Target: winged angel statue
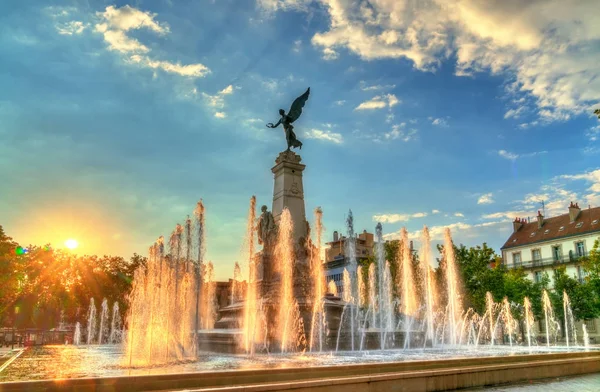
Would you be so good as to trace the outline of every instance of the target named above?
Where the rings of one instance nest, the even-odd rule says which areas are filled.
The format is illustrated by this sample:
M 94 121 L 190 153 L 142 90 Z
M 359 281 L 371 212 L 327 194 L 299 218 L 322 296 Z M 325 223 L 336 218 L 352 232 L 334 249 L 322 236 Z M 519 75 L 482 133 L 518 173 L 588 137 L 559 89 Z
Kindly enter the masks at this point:
M 281 116 L 280 120 L 275 124 L 271 123 L 266 124 L 268 128 L 277 128 L 281 123 L 284 129 L 288 148 L 287 151 L 291 148 L 302 148 L 302 142 L 299 141 L 293 131 L 292 123 L 298 119 L 302 113 L 302 110 L 310 94 L 310 88 L 308 88 L 305 93 L 294 100 L 288 113 L 286 114 L 284 110 L 280 108 L 279 113 Z

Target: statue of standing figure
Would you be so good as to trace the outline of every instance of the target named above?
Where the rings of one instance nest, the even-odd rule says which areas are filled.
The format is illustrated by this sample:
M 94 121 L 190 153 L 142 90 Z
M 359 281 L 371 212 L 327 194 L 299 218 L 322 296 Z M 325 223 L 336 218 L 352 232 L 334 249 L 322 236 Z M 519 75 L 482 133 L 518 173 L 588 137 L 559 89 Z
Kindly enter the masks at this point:
M 258 220 L 256 228 L 257 231 L 258 243 L 264 247 L 265 249 L 270 247 L 274 242 L 276 234 L 276 226 L 272 212 L 269 212 L 266 205 L 264 205 L 260 208 L 262 212 Z

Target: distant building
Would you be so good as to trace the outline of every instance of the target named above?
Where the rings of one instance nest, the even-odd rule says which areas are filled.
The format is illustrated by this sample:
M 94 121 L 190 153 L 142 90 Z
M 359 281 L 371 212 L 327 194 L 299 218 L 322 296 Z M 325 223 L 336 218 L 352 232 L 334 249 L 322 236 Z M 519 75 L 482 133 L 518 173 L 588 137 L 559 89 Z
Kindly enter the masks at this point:
M 340 236 L 338 232 L 334 230 L 333 237 L 333 241 L 327 243 L 328 247 L 325 251 L 325 274 L 328 285 L 332 280 L 336 283 L 337 290 L 340 295 L 343 293 L 343 273 L 345 269 L 349 270 L 349 259 L 346 254 L 348 242 L 348 238 L 344 236 Z M 357 262 L 368 258 L 374 254 L 374 235 L 365 230 L 356 237 L 355 244 Z
M 542 279 L 543 274 L 547 273 L 550 278 L 550 287 L 553 288 L 553 270 L 560 266 L 565 266 L 567 274 L 583 282 L 586 274 L 582 266 L 582 258 L 588 255 L 596 240 L 600 238 L 600 207 L 581 209 L 578 204 L 571 202 L 567 213 L 547 219 L 538 210 L 537 219 L 531 222 L 525 219 L 518 218 L 513 221 L 513 232 L 501 249 L 503 262 L 507 268 L 523 268 L 531 280 L 538 282 Z M 599 339 L 599 319 L 585 321 L 589 335 Z M 578 334 L 581 334 L 581 326 L 578 326 Z

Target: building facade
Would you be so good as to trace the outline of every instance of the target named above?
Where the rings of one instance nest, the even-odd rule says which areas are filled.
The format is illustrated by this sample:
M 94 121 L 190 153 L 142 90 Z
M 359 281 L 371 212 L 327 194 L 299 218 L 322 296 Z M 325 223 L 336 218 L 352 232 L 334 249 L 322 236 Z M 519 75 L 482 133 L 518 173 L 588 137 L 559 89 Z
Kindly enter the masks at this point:
M 333 241 L 327 243 L 328 247 L 325 250 L 325 274 L 327 283 L 334 281 L 336 286 L 338 295 L 342 295 L 343 291 L 343 275 L 345 268 L 351 273 L 356 272 L 349 269 L 349 259 L 347 255 L 348 238 L 344 236 L 340 236 L 338 232 L 334 230 L 333 237 Z M 371 257 L 374 253 L 374 235 L 365 231 L 356 236 L 355 245 L 357 261 Z
M 600 207 L 581 209 L 577 203 L 571 203 L 567 213 L 550 218 L 545 218 L 539 210 L 535 221 L 517 218 L 513 222 L 513 232 L 501 249 L 503 262 L 508 269 L 523 268 L 529 278 L 535 282 L 540 282 L 545 273 L 550 279 L 550 289 L 554 287 L 553 272 L 558 266 L 564 266 L 568 275 L 583 283 L 586 275 L 582 265 L 583 258 L 588 255 L 596 240 L 600 238 Z M 600 342 L 600 319 L 585 321 L 588 333 L 595 341 Z M 581 323 L 578 323 L 578 334 L 582 332 Z

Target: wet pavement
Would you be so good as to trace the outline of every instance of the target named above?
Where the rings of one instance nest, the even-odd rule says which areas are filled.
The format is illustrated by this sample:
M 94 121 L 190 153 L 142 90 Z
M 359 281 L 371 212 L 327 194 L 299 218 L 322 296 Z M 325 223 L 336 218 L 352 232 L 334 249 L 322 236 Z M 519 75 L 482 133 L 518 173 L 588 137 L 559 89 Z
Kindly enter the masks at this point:
M 591 392 L 600 392 L 600 373 L 586 375 L 573 377 L 565 377 L 541 380 L 532 381 L 524 383 L 501 386 L 493 387 L 482 387 L 467 389 L 461 389 L 461 391 L 474 391 L 507 392 Z

